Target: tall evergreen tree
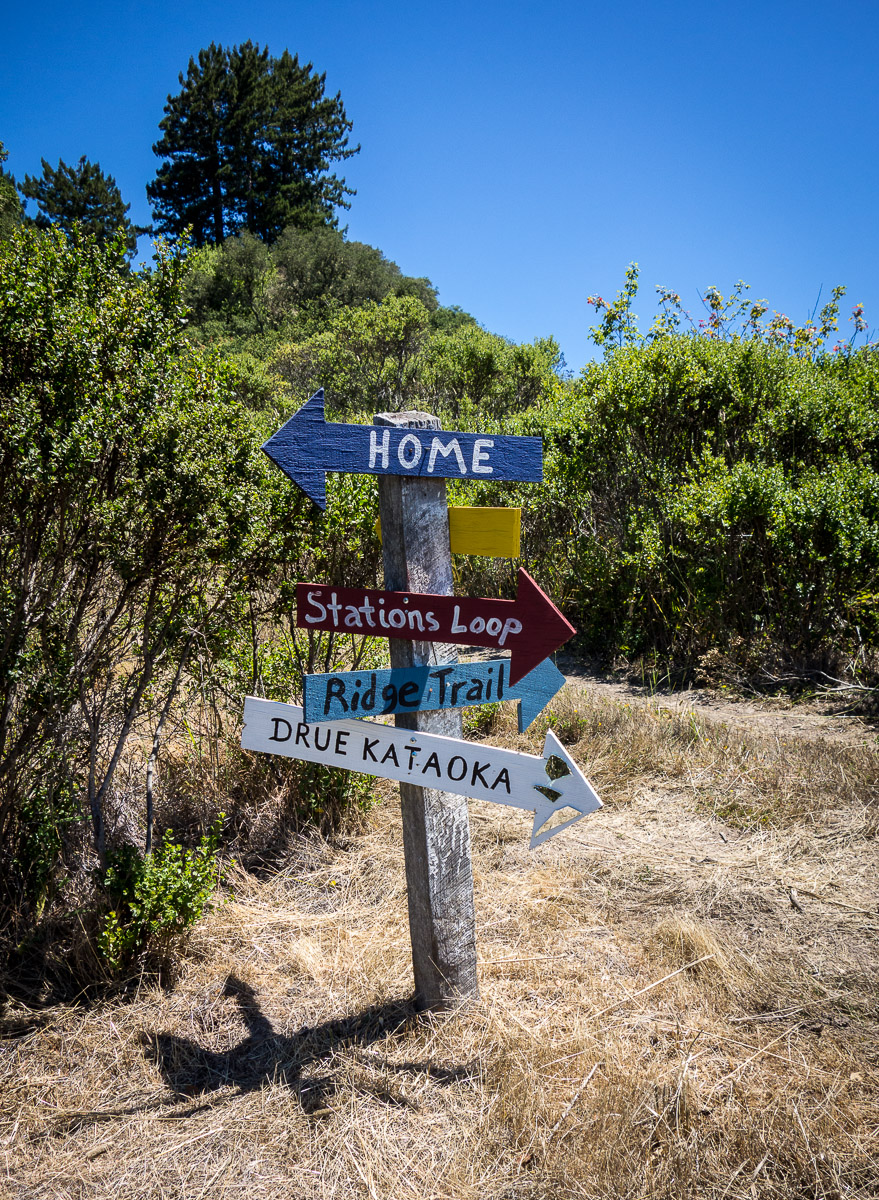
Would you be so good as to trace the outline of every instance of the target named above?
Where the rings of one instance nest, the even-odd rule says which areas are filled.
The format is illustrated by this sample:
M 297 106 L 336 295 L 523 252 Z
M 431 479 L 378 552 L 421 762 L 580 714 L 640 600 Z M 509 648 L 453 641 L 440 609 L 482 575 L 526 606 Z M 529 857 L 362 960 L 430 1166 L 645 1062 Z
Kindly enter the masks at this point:
M 92 163 L 83 155 L 75 166 L 69 166 L 62 159 L 54 169 L 42 158 L 42 178 L 26 175 L 19 189 L 23 197 L 36 201 L 39 210 L 34 222 L 41 227 L 57 226 L 70 237 L 78 226 L 104 244 L 115 237 L 120 228 L 124 230 L 129 254 L 135 253 L 137 234 L 145 231 L 133 225 L 127 215 L 130 205 L 125 203 L 113 176 L 105 174 L 98 163 Z
M 348 206 L 346 198 L 354 192 L 329 170 L 331 164 L 356 154 L 360 148 L 347 145 L 352 123 L 347 119 L 340 95 L 325 97 L 325 78 L 286 51 L 277 59 L 250 41 L 229 49 L 213 43 L 190 60 L 186 76 L 180 75 L 181 92 L 168 98 L 160 128 L 163 135 L 153 150 L 163 161 L 147 191 L 159 230 L 176 235 L 191 227 L 196 244 L 218 243 L 245 227 L 269 243 L 291 224 L 302 229 L 321 224 L 336 225 L 335 209 Z

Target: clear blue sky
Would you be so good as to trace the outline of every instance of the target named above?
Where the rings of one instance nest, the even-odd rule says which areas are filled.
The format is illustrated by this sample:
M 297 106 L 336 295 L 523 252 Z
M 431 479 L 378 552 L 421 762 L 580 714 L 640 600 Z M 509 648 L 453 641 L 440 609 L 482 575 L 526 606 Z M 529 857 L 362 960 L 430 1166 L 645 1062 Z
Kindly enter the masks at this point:
M 340 91 L 362 152 L 342 167 L 357 192 L 347 219 L 350 237 L 377 245 L 407 273 L 430 276 L 445 304 L 460 304 L 490 329 L 517 341 L 553 333 L 574 369 L 591 356 L 587 293 L 615 294 L 629 260 L 640 263 L 642 290 L 634 311 L 649 325 L 655 283 L 674 287 L 693 310 L 699 307 L 697 291 L 716 284 L 725 294 L 741 276 L 773 307 L 801 320 L 837 282 L 849 287 L 845 303 L 864 302 L 870 324 L 879 324 L 879 252 L 877 246 L 879 6 L 781 2 L 697 3 L 531 3 L 346 0 L 225 3 L 52 1 L 11 7 L 4 17 L 0 65 L 0 134 L 16 177 L 85 155 L 115 177 L 136 221 L 150 220 L 144 189 L 159 164 L 152 151 L 167 94 L 179 90 L 177 75 L 203 45 L 254 40 L 278 55 L 285 47 L 327 74 L 328 92 Z

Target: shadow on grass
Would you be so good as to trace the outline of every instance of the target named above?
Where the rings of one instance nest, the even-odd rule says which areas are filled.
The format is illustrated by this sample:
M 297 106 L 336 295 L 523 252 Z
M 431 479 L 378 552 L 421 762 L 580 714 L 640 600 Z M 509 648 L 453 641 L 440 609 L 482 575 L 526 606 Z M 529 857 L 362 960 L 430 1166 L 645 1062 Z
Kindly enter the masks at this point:
M 165 1082 L 179 1099 L 200 1097 L 231 1085 L 243 1093 L 279 1083 L 296 1092 L 305 1113 L 322 1113 L 340 1084 L 329 1069 L 334 1053 L 353 1047 L 365 1048 L 412 1029 L 427 1019 L 410 999 L 378 1004 L 351 1016 L 303 1028 L 290 1037 L 276 1033 L 259 1006 L 254 989 L 231 975 L 223 993 L 236 999 L 248 1036 L 233 1048 L 222 1053 L 206 1049 L 186 1037 L 161 1033 L 141 1035 L 145 1055 L 156 1064 Z M 357 1087 L 390 1104 L 406 1105 L 410 1103 L 388 1083 L 392 1073 L 424 1074 L 444 1086 L 471 1078 L 472 1070 L 469 1066 L 445 1068 L 429 1062 L 392 1063 L 370 1053 L 368 1067 Z

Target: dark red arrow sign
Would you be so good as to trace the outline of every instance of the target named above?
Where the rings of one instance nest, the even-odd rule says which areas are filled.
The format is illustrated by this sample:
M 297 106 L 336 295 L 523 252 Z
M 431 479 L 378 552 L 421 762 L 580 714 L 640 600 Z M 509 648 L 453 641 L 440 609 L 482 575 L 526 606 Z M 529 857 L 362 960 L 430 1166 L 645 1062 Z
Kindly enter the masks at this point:
M 518 595 L 515 601 L 480 598 L 455 597 L 398 591 L 334 587 L 325 584 L 301 583 L 297 585 L 297 625 L 301 628 L 437 642 L 484 646 L 511 650 L 510 683 L 515 684 L 577 632 L 523 568 L 518 572 Z

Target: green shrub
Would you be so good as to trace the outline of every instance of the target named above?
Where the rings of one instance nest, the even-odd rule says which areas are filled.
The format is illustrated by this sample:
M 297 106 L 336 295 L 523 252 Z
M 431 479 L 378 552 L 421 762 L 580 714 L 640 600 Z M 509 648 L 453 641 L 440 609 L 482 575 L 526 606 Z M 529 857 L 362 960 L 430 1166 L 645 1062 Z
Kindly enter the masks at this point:
M 126 844 L 109 854 L 108 866 L 101 879 L 102 890 L 113 907 L 107 913 L 97 940 L 99 952 L 106 967 L 114 975 L 121 975 L 145 955 L 158 962 L 165 960 L 170 950 L 210 907 L 218 879 L 217 849 L 223 818 L 222 813 L 211 829 L 203 836 L 196 849 L 187 849 L 173 841 L 169 830 L 158 849 L 143 856 L 135 846 Z
M 484 485 L 470 491 L 471 503 L 523 504 L 523 562 L 579 628 L 581 649 L 602 657 L 650 655 L 693 666 L 711 648 L 753 647 L 814 663 L 879 644 L 879 605 L 875 583 L 879 567 L 879 354 L 869 349 L 811 359 L 756 339 L 724 341 L 683 334 L 620 346 L 572 383 L 556 381 L 540 403 L 507 426 L 508 431 L 540 436 L 544 439 L 545 483 L 539 488 Z M 478 561 L 458 568 L 469 590 L 493 586 L 509 592 L 512 574 L 501 565 Z

